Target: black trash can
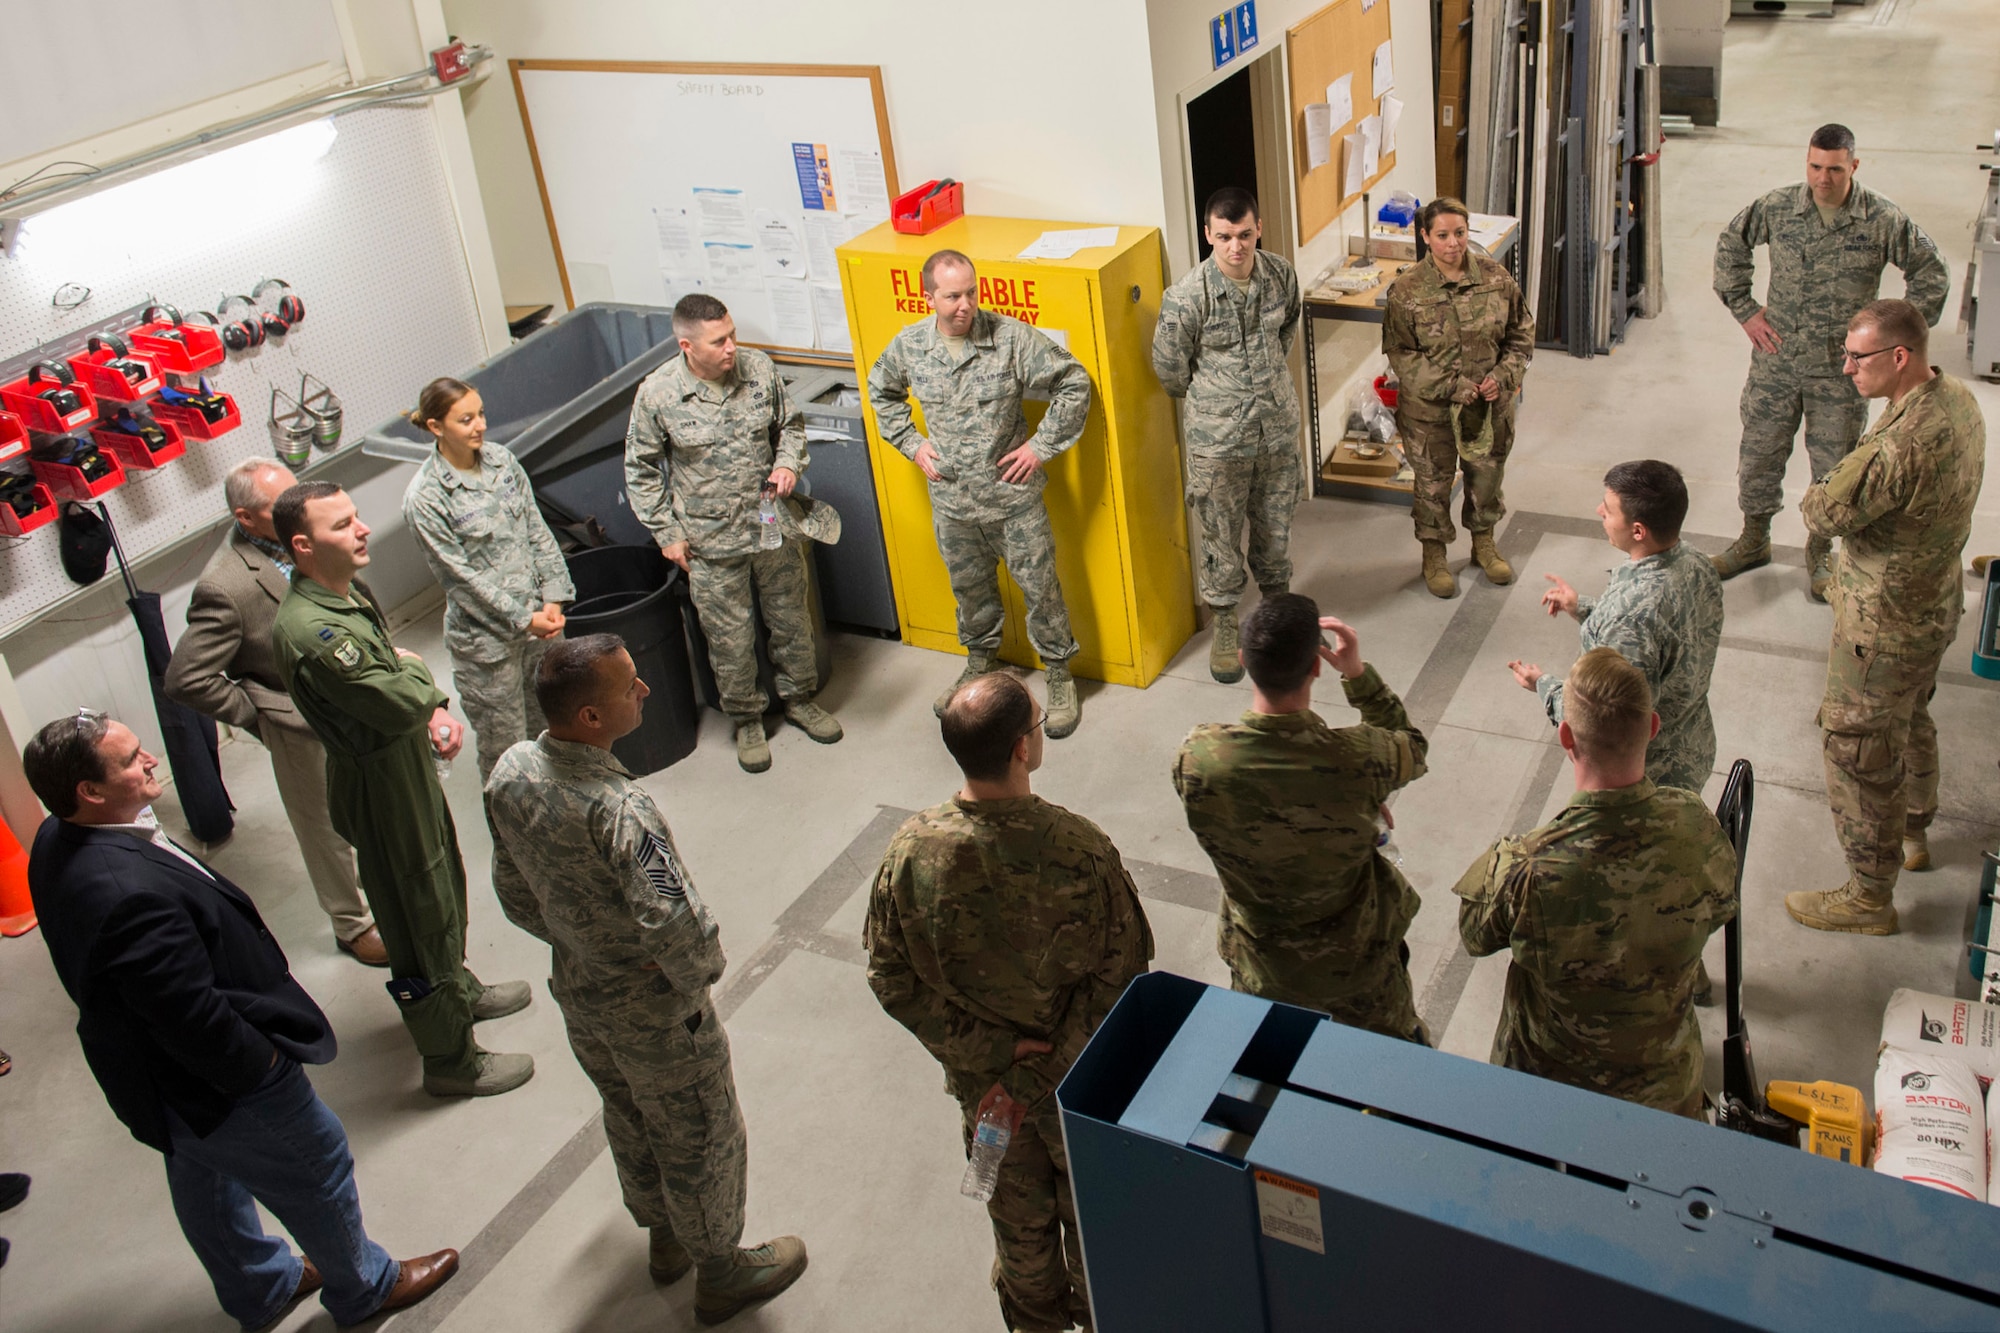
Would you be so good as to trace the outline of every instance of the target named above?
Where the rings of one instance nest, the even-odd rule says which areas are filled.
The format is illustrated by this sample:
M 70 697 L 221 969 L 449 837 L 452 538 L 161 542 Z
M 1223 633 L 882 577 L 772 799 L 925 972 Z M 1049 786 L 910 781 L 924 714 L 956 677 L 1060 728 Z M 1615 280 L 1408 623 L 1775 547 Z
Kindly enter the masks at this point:
M 699 720 L 685 638 L 683 574 L 654 547 L 625 545 L 587 549 L 568 557 L 567 565 L 578 595 L 566 614 L 565 637 L 574 638 L 607 631 L 623 637 L 640 676 L 650 690 L 639 728 L 613 744 L 613 754 L 636 775 L 654 773 L 679 761 L 696 748 Z

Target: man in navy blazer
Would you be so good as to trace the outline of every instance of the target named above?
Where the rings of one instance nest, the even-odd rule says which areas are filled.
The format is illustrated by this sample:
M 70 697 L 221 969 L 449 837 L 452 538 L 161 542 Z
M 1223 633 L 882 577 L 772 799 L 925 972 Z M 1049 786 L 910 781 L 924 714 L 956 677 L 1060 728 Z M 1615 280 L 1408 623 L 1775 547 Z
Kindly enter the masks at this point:
M 331 1061 L 336 1041 L 323 1012 L 289 974 L 287 959 L 246 894 L 168 838 L 153 817 L 156 760 L 125 725 L 87 708 L 42 727 L 23 752 L 27 780 L 53 816 L 42 823 L 30 852 L 29 883 L 55 970 L 80 1012 L 77 1030 L 88 1062 L 114 1111 L 136 1138 L 163 1153 L 175 1212 L 225 1311 L 248 1329 L 263 1328 L 315 1289 L 337 1322 L 348 1325 L 419 1301 L 455 1272 L 459 1254 L 450 1249 L 399 1263 L 365 1235 L 345 1129 L 317 1096 L 300 1066 Z M 264 1231 L 254 1203 L 261 1202 L 290 1229 L 306 1257 Z

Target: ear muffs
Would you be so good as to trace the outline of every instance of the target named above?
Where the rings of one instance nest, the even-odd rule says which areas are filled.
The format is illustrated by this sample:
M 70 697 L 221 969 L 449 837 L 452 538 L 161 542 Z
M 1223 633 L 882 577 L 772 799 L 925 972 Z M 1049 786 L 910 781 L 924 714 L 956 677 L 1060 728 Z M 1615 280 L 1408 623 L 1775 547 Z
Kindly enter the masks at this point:
M 151 372 L 145 363 L 130 358 L 129 348 L 123 340 L 114 334 L 92 335 L 88 340 L 87 349 L 92 355 L 107 348 L 112 354 L 103 364 L 108 368 L 117 371 L 123 375 L 129 384 L 139 384 L 150 377 Z
M 249 297 L 241 295 L 228 295 L 218 306 L 216 312 L 218 317 L 226 316 L 231 305 L 240 303 L 249 308 L 249 316 L 235 320 L 219 319 L 222 340 L 229 350 L 239 352 L 260 346 L 266 339 L 267 331 L 259 310 Z
M 154 304 L 148 306 L 142 314 L 142 321 L 146 323 L 167 323 L 177 326 L 185 322 L 181 313 L 176 307 L 164 304 Z
M 36 390 L 36 396 L 47 402 L 58 415 L 66 417 L 82 408 L 82 399 L 70 386 L 74 380 L 74 374 L 69 368 L 52 361 L 39 361 L 30 366 L 27 383 L 32 387 L 40 383 L 45 375 L 56 382 L 53 386 Z
M 269 278 L 261 281 L 253 289 L 251 295 L 253 301 L 261 301 L 265 292 L 274 287 L 286 293 L 279 298 L 275 307 L 276 318 L 285 326 L 283 330 L 276 331 L 279 336 L 305 319 L 305 309 L 302 299 L 293 293 L 289 283 L 280 278 Z M 270 319 L 267 315 L 267 325 Z

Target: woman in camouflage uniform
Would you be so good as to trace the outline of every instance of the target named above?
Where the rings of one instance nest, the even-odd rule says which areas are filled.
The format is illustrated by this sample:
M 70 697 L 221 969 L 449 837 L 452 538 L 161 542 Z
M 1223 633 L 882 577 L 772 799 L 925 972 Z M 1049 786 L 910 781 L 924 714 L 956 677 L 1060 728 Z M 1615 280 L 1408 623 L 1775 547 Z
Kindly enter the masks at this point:
M 1390 285 L 1382 346 L 1401 385 L 1396 420 L 1414 477 L 1412 509 L 1427 589 L 1440 599 L 1456 596 L 1458 587 L 1445 555 L 1456 534 L 1448 507 L 1456 472 L 1464 471 L 1463 520 L 1473 539 L 1473 557 L 1494 584 L 1511 584 L 1513 571 L 1494 546 L 1493 532 L 1503 514 L 1502 477 L 1514 434 L 1515 399 L 1534 346 L 1534 322 L 1521 290 L 1501 264 L 1469 249 L 1469 213 L 1458 200 L 1440 197 L 1424 207 L 1417 222 L 1429 253 Z
M 477 757 L 482 783 L 509 746 L 537 736 L 545 724 L 534 690 L 535 671 L 550 639 L 563 633 L 563 605 L 576 597 L 564 558 L 537 507 L 526 472 L 508 450 L 485 441 L 486 419 L 479 391 L 456 379 L 440 378 L 427 386 L 409 420 L 432 433 L 438 449 L 420 468 L 403 498 L 403 515 L 446 595 L 445 638 L 452 660 L 455 689 L 477 738 Z

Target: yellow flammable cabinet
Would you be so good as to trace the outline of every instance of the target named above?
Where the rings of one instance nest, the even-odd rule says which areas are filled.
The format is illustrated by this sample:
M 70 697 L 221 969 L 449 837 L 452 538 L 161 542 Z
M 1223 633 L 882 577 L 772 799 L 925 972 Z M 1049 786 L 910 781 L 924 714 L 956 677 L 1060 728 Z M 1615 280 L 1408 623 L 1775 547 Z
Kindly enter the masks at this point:
M 1194 632 L 1194 607 L 1180 457 L 1173 406 L 1151 370 L 1150 349 L 1163 291 L 1161 241 L 1156 228 L 1120 227 L 1116 244 L 1082 251 L 1070 260 L 1022 260 L 1014 257 L 1045 230 L 1071 224 L 968 216 L 923 236 L 899 234 L 885 223 L 841 246 L 837 251 L 857 371 L 865 390 L 869 370 L 902 327 L 933 315 L 921 292 L 920 269 L 928 255 L 946 247 L 968 254 L 978 270 L 981 307 L 1021 319 L 1060 341 L 1089 373 L 1093 392 L 1088 422 L 1078 443 L 1044 466 L 1049 480 L 1044 496 L 1055 537 L 1057 571 L 1080 652 L 1071 667 L 1080 676 L 1144 688 Z M 960 654 L 953 593 L 936 544 L 927 484 L 919 468 L 882 438 L 871 406 L 864 416 L 903 639 L 917 646 Z M 1026 638 L 1023 598 L 1011 579 L 1002 577 L 1002 596 L 1008 611 L 1001 656 L 1025 667 L 1041 665 Z M 1032 429 L 1046 404 L 1025 404 Z M 912 396 L 922 431 L 921 401 Z

